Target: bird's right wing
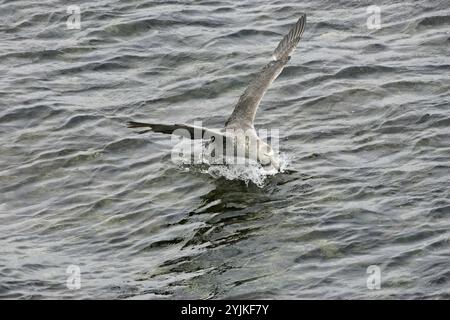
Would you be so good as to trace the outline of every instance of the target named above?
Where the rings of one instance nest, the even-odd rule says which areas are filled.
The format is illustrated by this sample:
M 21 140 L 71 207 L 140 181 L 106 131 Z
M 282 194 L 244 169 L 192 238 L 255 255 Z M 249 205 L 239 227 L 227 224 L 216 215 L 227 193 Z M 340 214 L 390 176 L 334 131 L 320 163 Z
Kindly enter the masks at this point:
M 282 71 L 289 60 L 291 54 L 296 47 L 304 31 L 306 22 L 306 15 L 303 14 L 292 29 L 283 38 L 274 51 L 272 55 L 273 61 L 267 64 L 259 74 L 249 84 L 236 105 L 232 114 L 226 123 L 227 128 L 228 127 L 252 128 L 256 112 L 261 100 L 265 93 L 272 83 Z

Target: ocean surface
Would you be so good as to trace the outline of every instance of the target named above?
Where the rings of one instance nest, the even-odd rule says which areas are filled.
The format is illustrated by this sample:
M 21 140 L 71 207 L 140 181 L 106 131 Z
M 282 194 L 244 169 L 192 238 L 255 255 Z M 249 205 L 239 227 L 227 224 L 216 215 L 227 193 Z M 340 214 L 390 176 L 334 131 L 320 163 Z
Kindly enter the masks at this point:
M 448 0 L 422 1 L 252 1 L 153 1 L 145 0 L 55 1 L 0 1 L 0 298 L 47 299 L 186 299 L 320 299 L 450 299 L 450 6 Z M 202 121 L 206 126 L 222 127 L 249 80 L 268 62 L 274 48 L 303 12 L 307 14 L 306 32 L 287 67 L 264 97 L 256 117 L 255 128 L 278 129 L 286 170 L 273 176 L 252 176 L 246 180 L 225 171 L 210 171 L 172 162 L 172 137 L 153 133 L 140 135 L 125 126 L 128 120 L 170 123 Z M 380 28 L 373 28 L 373 11 L 372 4 L 380 10 Z M 77 13 L 68 6 L 76 4 L 80 10 L 80 29 L 72 29 Z

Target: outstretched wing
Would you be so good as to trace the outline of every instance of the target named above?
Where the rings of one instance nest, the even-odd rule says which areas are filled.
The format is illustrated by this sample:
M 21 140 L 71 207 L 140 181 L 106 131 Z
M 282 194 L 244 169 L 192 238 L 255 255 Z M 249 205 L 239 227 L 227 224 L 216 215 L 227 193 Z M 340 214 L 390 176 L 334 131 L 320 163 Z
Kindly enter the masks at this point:
M 228 127 L 252 128 L 256 112 L 261 100 L 265 93 L 272 83 L 282 71 L 289 60 L 291 54 L 296 47 L 304 31 L 306 20 L 306 16 L 304 13 L 299 19 L 295 25 L 281 41 L 272 54 L 273 61 L 269 62 L 256 77 L 256 78 L 252 80 L 240 98 L 232 114 L 226 123 L 227 128 Z
M 150 131 L 167 134 L 172 134 L 180 136 L 191 139 L 209 139 L 212 137 L 219 138 L 223 138 L 224 136 L 221 132 L 209 129 L 202 127 L 194 126 L 183 124 L 174 124 L 170 125 L 166 124 L 159 124 L 136 122 L 132 121 L 127 123 L 129 128 L 141 128 L 145 129 L 138 132 L 138 133 L 142 134 Z
M 280 42 L 277 47 L 274 51 L 272 57 L 274 61 L 287 59 L 295 49 L 304 31 L 306 23 L 306 14 L 303 14 L 299 19 L 295 25 L 288 33 Z

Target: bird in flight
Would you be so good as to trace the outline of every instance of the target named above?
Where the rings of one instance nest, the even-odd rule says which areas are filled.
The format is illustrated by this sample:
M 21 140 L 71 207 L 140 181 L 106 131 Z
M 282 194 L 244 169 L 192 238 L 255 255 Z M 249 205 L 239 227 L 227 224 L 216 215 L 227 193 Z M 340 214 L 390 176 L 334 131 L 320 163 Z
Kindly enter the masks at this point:
M 231 154 L 236 157 L 237 150 L 243 151 L 238 155 L 242 159 L 251 159 L 256 161 L 267 170 L 280 170 L 280 162 L 279 158 L 270 145 L 264 142 L 258 135 L 254 127 L 254 120 L 257 109 L 265 93 L 284 68 L 290 59 L 292 53 L 297 46 L 305 29 L 306 15 L 302 14 L 296 23 L 280 42 L 273 52 L 271 60 L 248 85 L 236 104 L 232 113 L 221 130 L 217 130 L 203 127 L 184 124 L 168 124 L 136 122 L 132 121 L 128 122 L 128 128 L 146 128 L 138 133 L 154 132 L 166 134 L 172 134 L 193 139 L 202 139 L 206 141 L 207 154 L 216 158 Z

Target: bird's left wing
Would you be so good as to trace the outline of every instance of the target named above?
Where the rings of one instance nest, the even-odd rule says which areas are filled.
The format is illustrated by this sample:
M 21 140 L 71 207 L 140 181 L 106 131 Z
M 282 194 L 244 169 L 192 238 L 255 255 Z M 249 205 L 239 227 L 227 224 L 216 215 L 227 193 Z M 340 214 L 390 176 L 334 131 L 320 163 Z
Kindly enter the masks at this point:
M 161 133 L 166 134 L 172 134 L 180 136 L 191 139 L 211 139 L 212 137 L 219 138 L 223 138 L 226 136 L 219 131 L 202 127 L 184 124 L 166 124 L 146 123 L 130 121 L 128 123 L 128 127 L 133 129 L 138 128 L 143 128 L 144 130 L 139 131 L 140 134 L 152 131 L 153 132 Z

